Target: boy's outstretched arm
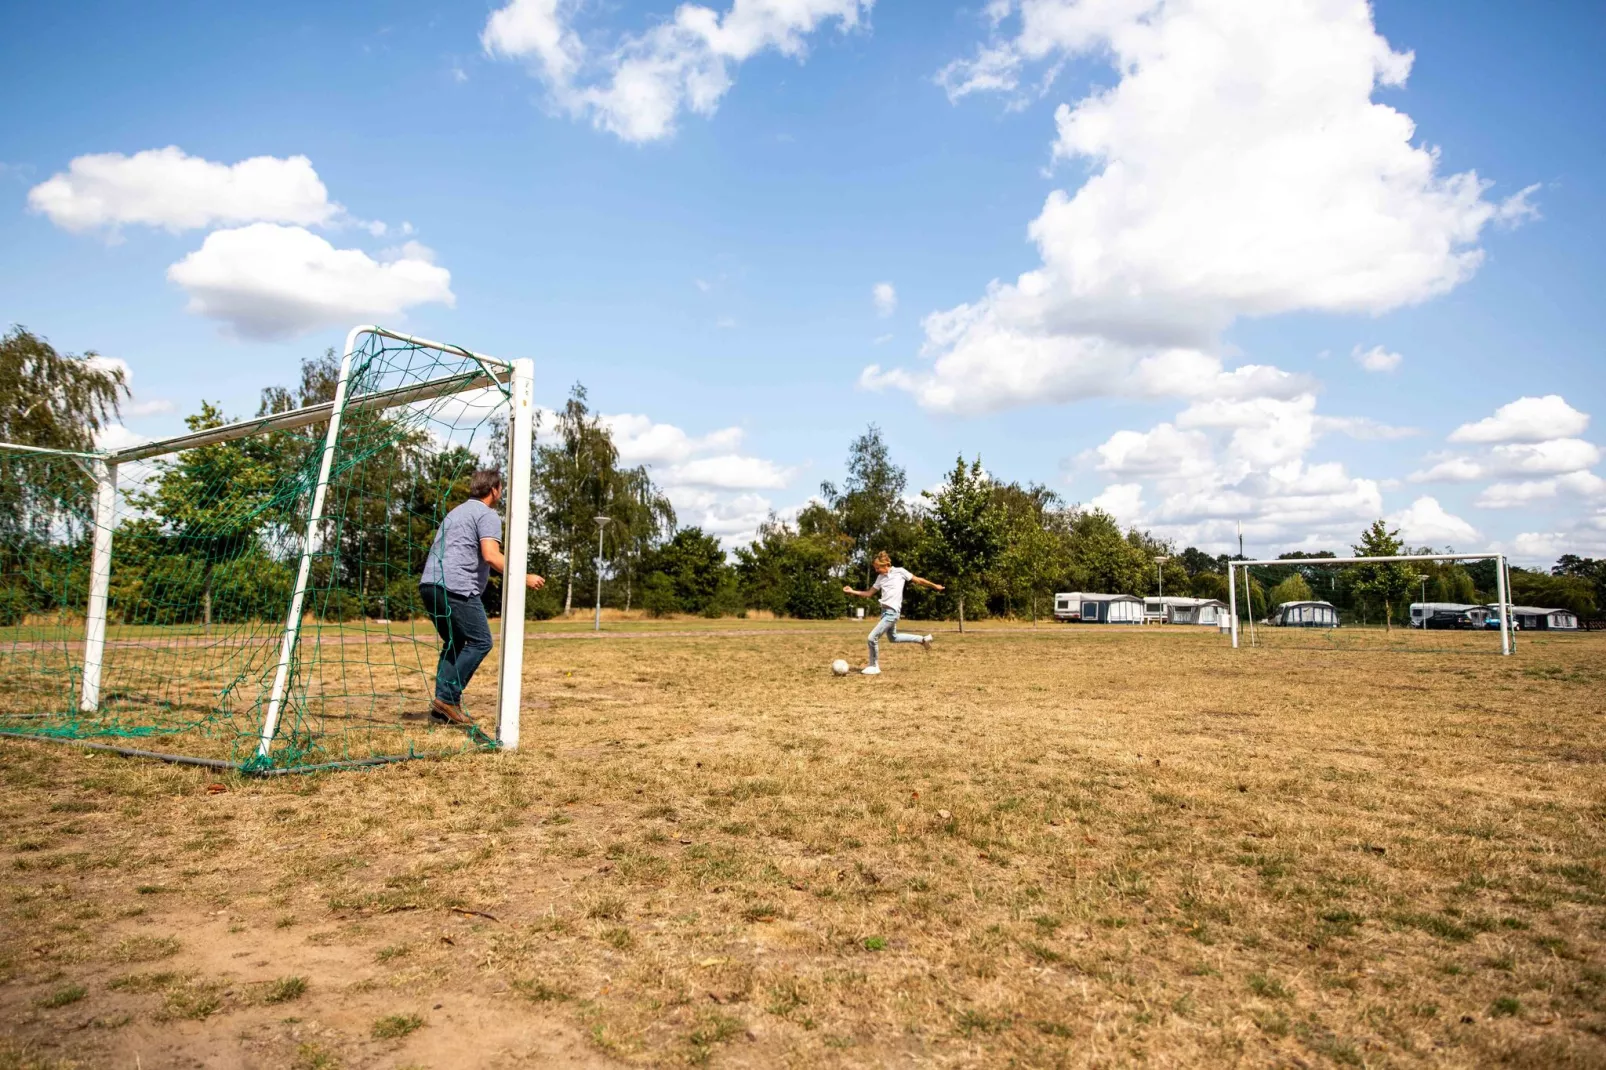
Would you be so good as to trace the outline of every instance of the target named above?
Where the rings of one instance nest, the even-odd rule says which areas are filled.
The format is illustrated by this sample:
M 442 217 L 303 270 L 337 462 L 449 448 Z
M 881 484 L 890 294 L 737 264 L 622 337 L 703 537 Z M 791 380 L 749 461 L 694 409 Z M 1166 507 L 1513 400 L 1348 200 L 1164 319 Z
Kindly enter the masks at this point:
M 944 586 L 929 580 L 916 576 L 911 576 L 912 583 L 932 589 L 940 592 L 945 590 Z
M 845 585 L 842 590 L 845 594 L 856 597 L 865 598 L 870 598 L 875 596 L 874 589 L 861 591 Z

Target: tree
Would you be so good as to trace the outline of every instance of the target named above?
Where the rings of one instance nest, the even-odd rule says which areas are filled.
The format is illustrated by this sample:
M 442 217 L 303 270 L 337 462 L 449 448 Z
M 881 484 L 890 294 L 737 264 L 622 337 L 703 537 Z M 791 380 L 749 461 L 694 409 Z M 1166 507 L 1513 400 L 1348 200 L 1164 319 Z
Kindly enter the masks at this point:
M 878 427 L 872 424 L 850 444 L 846 479 L 841 489 L 831 482 L 823 482 L 820 488 L 822 497 L 836 517 L 840 532 L 851 541 L 851 564 L 867 586 L 873 578 L 872 559 L 878 551 L 898 552 L 906 549 L 911 539 L 909 511 L 902 498 L 908 481 L 904 469 L 892 462 L 889 450 Z
M 727 567 L 724 552 L 716 538 L 706 534 L 698 526 L 681 530 L 670 540 L 647 558 L 645 568 L 649 575 L 667 577 L 676 609 L 692 613 L 702 613 L 715 598 L 725 577 Z
M 1269 602 L 1274 607 L 1290 602 L 1309 601 L 1313 599 L 1313 592 L 1305 579 L 1300 573 L 1295 572 L 1271 589 L 1268 595 Z
M 749 546 L 736 549 L 736 570 L 742 599 L 748 606 L 802 619 L 828 619 L 841 616 L 848 604 L 841 590 L 841 575 L 846 563 L 846 538 L 817 530 L 807 533 L 778 520 L 773 514 L 759 527 L 758 536 Z M 829 518 L 829 511 L 817 506 Z
M 1362 563 L 1353 567 L 1351 587 L 1359 595 L 1373 598 L 1383 605 L 1386 631 L 1392 629 L 1392 606 L 1408 595 L 1418 578 L 1417 574 L 1400 562 Z M 1397 556 L 1403 552 L 1398 529 L 1390 531 L 1380 518 L 1362 533 L 1360 542 L 1351 546 L 1356 556 L 1376 557 Z
M 931 502 L 928 531 L 933 559 L 952 581 L 957 601 L 960 631 L 964 631 L 966 598 L 994 566 L 1003 546 L 1004 536 L 1001 520 L 992 496 L 990 482 L 982 468 L 979 456 L 968 467 L 961 456 L 937 493 L 921 492 Z
M 73 556 L 66 548 L 84 543 L 91 525 L 92 480 L 74 459 L 0 450 L 0 597 L 11 607 L 8 617 L 65 597 L 61 570 Z M 94 450 L 95 435 L 118 416 L 120 401 L 129 395 L 126 375 L 120 365 L 102 360 L 92 351 L 79 356 L 59 353 L 44 339 L 17 325 L 0 338 L 0 442 L 81 453 Z
M 1073 589 L 1098 593 L 1134 593 L 1146 589 L 1154 570 L 1152 559 L 1125 537 L 1113 517 L 1096 508 L 1078 514 L 1071 523 L 1069 535 L 1070 578 Z
M 624 610 L 631 609 L 634 582 L 648 554 L 676 529 L 677 518 L 670 500 L 653 482 L 646 468 L 639 466 L 618 473 L 614 492 L 611 496 L 609 514 L 613 518 L 606 531 L 615 549 L 615 560 L 621 563 L 625 581 Z
M 1017 599 L 1026 603 L 1034 626 L 1037 619 L 1036 607 L 1039 595 L 1051 593 L 1054 583 L 1068 568 L 1067 541 L 1061 500 L 1056 493 L 1038 484 L 1021 485 L 1013 483 L 994 486 L 994 503 L 999 512 L 1004 540 L 995 570 L 1011 612 Z
M 618 488 L 617 450 L 605 425 L 588 409 L 586 389 L 576 382 L 563 409 L 557 416 L 556 442 L 536 447 L 532 473 L 533 517 L 537 517 L 544 540 L 566 563 L 565 615 L 572 614 L 577 567 L 595 535 L 594 516 L 609 515 L 613 492 Z
M 149 511 L 162 522 L 162 532 L 173 540 L 175 553 L 191 561 L 200 578 L 202 624 L 209 628 L 213 622 L 213 582 L 217 565 L 232 562 L 256 547 L 256 534 L 268 519 L 279 472 L 266 450 L 266 440 L 247 438 L 191 448 L 171 458 L 156 461 L 157 476 L 152 490 L 131 492 L 128 499 L 135 508 Z M 201 411 L 184 420 L 191 432 L 224 426 L 226 422 L 218 406 L 203 401 Z

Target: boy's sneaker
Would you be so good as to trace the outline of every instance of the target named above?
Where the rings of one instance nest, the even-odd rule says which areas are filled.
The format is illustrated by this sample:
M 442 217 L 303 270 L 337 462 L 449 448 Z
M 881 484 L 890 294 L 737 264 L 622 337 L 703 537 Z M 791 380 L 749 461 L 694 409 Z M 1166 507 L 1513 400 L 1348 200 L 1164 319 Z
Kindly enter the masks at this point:
M 872 676 L 879 675 L 881 671 L 878 666 L 872 665 L 862 670 L 862 675 Z
M 935 638 L 930 634 L 926 634 L 921 639 L 921 643 L 924 651 L 929 654 Z

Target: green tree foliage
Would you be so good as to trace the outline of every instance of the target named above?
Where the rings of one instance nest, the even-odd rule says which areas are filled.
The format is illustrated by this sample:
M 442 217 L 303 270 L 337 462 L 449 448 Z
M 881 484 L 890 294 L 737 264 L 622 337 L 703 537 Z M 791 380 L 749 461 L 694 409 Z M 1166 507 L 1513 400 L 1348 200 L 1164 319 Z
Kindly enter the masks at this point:
M 1070 570 L 1069 527 L 1062 500 L 1057 494 L 1038 484 L 1023 486 L 1013 484 L 995 485 L 993 493 L 994 504 L 1001 521 L 1004 544 L 997 561 L 995 587 L 1003 591 L 1007 612 L 1024 605 L 1035 625 L 1039 601 L 1051 597 L 1056 583 Z
M 872 562 L 876 552 L 885 551 L 899 558 L 913 549 L 915 530 L 914 518 L 903 498 L 907 483 L 905 470 L 891 461 L 890 451 L 879 428 L 872 424 L 850 444 L 846 478 L 840 490 L 833 482 L 823 482 L 820 489 L 827 508 L 834 517 L 836 530 L 851 543 L 850 564 L 856 583 L 867 585 L 874 580 Z
M 1152 560 L 1123 533 L 1113 517 L 1099 509 L 1079 513 L 1071 522 L 1068 541 L 1070 565 L 1069 589 L 1095 593 L 1135 593 L 1147 590 L 1153 570 Z
M 1272 588 L 1268 595 L 1268 600 L 1273 608 L 1286 603 L 1313 600 L 1313 593 L 1308 583 L 1300 573 L 1295 572 Z
M 672 602 L 669 612 L 702 613 L 718 596 L 727 571 L 724 552 L 717 539 L 696 527 L 682 529 L 647 557 L 645 567 L 649 574 L 666 577 Z M 659 606 L 665 605 L 660 596 Z
M 741 596 L 747 606 L 804 619 L 829 619 L 843 615 L 849 606 L 840 589 L 849 551 L 845 537 L 819 528 L 820 517 L 805 510 L 797 529 L 772 517 L 760 526 L 757 538 L 748 546 L 736 549 L 736 568 Z M 801 531 L 805 519 L 811 520 L 808 531 Z
M 92 486 L 91 476 L 72 459 L 0 450 L 0 623 L 19 623 L 29 612 L 58 610 L 81 604 L 80 590 L 87 581 L 77 563 L 90 536 Z M 0 337 L 0 442 L 75 452 L 92 451 L 95 434 L 115 419 L 128 390 L 124 369 L 89 352 L 79 356 L 60 353 L 44 339 L 17 325 Z
M 937 493 L 923 492 L 930 504 L 927 534 L 930 556 L 940 574 L 950 577 L 957 605 L 960 632 L 964 631 L 966 598 L 978 591 L 982 582 L 995 565 L 1004 547 L 1006 534 L 1002 517 L 993 497 L 991 485 L 978 457 L 968 465 L 961 455 Z
M 543 541 L 565 568 L 564 612 L 571 615 L 577 573 L 585 568 L 596 540 L 595 516 L 609 516 L 615 492 L 622 490 L 617 464 L 619 455 L 607 428 L 589 408 L 586 389 L 576 382 L 562 411 L 556 416 L 556 441 L 536 446 L 532 468 L 533 520 Z
M 1403 562 L 1383 562 L 1352 566 L 1350 586 L 1357 594 L 1382 606 L 1386 630 L 1391 629 L 1393 608 L 1407 598 L 1418 579 L 1418 573 Z M 1398 530 L 1390 530 L 1380 518 L 1362 533 L 1360 542 L 1352 546 L 1355 556 L 1383 557 L 1400 555 L 1405 552 Z
M 1513 604 L 1566 609 L 1585 620 L 1598 616 L 1600 605 L 1596 598 L 1596 587 L 1589 576 L 1572 573 L 1549 574 L 1516 567 L 1511 568 L 1511 599 Z

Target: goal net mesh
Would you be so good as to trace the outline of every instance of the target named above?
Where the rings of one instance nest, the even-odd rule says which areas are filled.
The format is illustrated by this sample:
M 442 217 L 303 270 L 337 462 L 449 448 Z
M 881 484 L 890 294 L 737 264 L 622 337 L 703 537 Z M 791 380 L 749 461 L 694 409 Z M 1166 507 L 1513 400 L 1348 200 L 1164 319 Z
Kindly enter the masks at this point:
M 86 619 L 97 512 L 96 458 L 0 447 L 0 730 L 232 762 L 248 769 L 294 769 L 329 763 L 433 755 L 493 744 L 488 734 L 432 724 L 427 715 L 440 643 L 417 593 L 425 556 L 445 512 L 465 500 L 471 472 L 505 455 L 506 373 L 466 355 L 368 333 L 353 354 L 321 519 L 307 538 L 329 419 L 287 429 L 281 413 L 262 411 L 251 433 L 142 459 L 119 454 L 110 522 L 112 548 L 100 692 L 85 702 Z M 288 683 L 266 759 L 257 755 L 287 630 L 291 634 Z M 478 701 L 493 732 L 496 662 L 489 658 L 464 701 Z M 288 620 L 301 559 L 311 549 L 302 615 Z M 209 407 L 188 421 L 193 433 L 224 424 Z

